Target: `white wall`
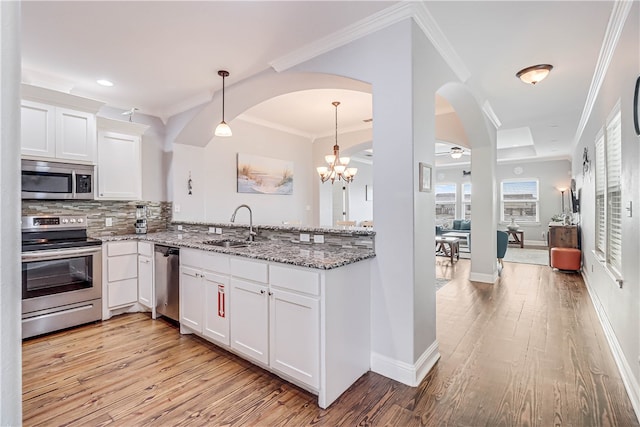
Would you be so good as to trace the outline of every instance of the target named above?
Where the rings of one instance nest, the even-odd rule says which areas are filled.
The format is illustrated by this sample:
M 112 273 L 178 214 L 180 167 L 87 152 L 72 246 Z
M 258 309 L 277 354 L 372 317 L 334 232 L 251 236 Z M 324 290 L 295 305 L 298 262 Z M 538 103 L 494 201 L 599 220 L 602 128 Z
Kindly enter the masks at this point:
M 523 161 L 503 163 L 499 163 L 496 169 L 496 184 L 497 188 L 496 207 L 499 222 L 500 218 L 500 182 L 507 179 L 539 179 L 539 223 L 529 224 L 518 223 L 525 234 L 525 243 L 546 244 L 546 234 L 548 230 L 548 224 L 553 215 L 561 212 L 561 194 L 556 188 L 561 187 L 569 188 L 571 177 L 571 163 L 567 160 L 541 160 L 537 161 Z M 462 171 L 472 170 L 471 165 L 463 166 L 445 166 L 437 168 L 435 176 L 436 183 L 457 183 L 457 217 L 462 219 L 462 184 L 471 182 L 470 176 L 463 176 Z M 570 209 L 568 190 L 565 194 L 565 209 Z M 505 229 L 509 219 L 497 224 L 499 229 Z M 522 172 L 518 174 L 514 173 L 515 168 L 521 168 Z
M 356 161 L 352 160 L 350 166 L 359 168 L 354 181 L 349 184 L 349 220 L 355 220 L 359 226 L 362 221 L 373 219 L 373 204 L 372 200 L 366 200 L 365 194 L 367 186 L 372 188 L 373 180 L 373 169 L 371 164 Z
M 172 165 L 172 181 L 174 196 L 174 204 L 178 204 L 181 212 L 174 212 L 174 220 L 218 222 L 228 222 L 235 208 L 241 204 L 247 204 L 252 208 L 254 224 L 280 224 L 284 221 L 296 220 L 307 226 L 312 220 L 312 183 L 317 175 L 311 161 L 311 140 L 236 119 L 229 123 L 234 135 L 229 138 L 213 138 L 205 148 L 175 144 Z M 238 153 L 256 155 L 294 162 L 294 183 L 292 195 L 274 195 L 237 193 L 236 157 Z M 237 223 L 248 223 L 249 217 L 247 210 L 241 210 L 237 217 Z M 188 196 L 187 183 L 190 171 L 193 182 L 193 194 Z
M 635 134 L 633 124 L 633 88 L 640 72 L 640 55 L 638 34 L 640 34 L 640 3 L 634 2 L 592 112 L 581 138 L 573 153 L 572 170 L 581 193 L 581 227 L 583 260 L 584 264 L 583 273 L 606 333 L 613 344 L 613 350 L 637 414 L 640 415 L 640 366 L 638 362 L 640 355 L 640 318 L 638 306 L 640 299 L 640 217 L 638 209 L 640 205 L 640 175 L 638 165 L 640 161 L 640 138 Z M 622 141 L 622 206 L 633 203 L 633 217 L 628 217 L 623 209 L 622 219 L 622 268 L 623 284 L 620 288 L 594 254 L 595 220 L 595 172 L 583 176 L 583 148 L 587 148 L 591 158 L 591 166 L 595 167 L 594 147 L 596 135 L 618 101 L 621 105 Z
M 20 2 L 0 2 L 0 90 L 2 94 L 0 106 L 0 192 L 2 193 L 0 215 L 0 304 L 0 426 L 16 426 L 21 424 L 22 416 L 21 321 L 20 304 L 21 298 L 19 264 L 20 232 L 17 226 L 20 218 L 19 172 L 20 158 L 19 142 L 20 134 Z

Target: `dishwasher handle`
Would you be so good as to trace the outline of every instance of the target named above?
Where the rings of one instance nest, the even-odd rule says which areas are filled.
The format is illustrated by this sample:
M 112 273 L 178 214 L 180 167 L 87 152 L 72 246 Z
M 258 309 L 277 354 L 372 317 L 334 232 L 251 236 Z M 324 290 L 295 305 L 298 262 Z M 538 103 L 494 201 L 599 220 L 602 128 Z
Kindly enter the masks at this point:
M 176 247 L 171 247 L 159 245 L 155 245 L 155 252 L 161 253 L 163 257 L 168 257 L 174 255 L 178 257 L 180 253 L 180 249 Z

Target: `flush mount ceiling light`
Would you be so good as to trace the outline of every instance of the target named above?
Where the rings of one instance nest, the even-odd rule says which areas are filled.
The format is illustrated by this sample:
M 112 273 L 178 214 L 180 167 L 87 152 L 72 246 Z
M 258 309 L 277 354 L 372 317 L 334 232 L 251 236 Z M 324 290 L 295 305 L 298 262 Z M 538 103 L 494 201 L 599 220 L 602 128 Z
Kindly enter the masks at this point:
M 333 147 L 333 154 L 325 156 L 325 160 L 329 165 L 316 168 L 322 182 L 323 183 L 330 180 L 332 184 L 336 180 L 343 180 L 348 183 L 352 182 L 353 179 L 357 172 L 357 168 L 347 168 L 347 166 L 350 161 L 350 157 L 340 157 L 338 141 L 337 112 L 337 108 L 341 103 L 336 101 L 331 103 L 335 108 L 335 144 Z
M 464 151 L 462 148 L 458 147 L 453 147 L 451 148 L 451 152 L 450 154 L 453 159 L 457 159 L 461 158 L 464 152 Z
M 95 82 L 98 84 L 105 87 L 113 87 L 114 85 L 114 83 L 108 80 L 104 79 L 100 79 Z
M 230 127 L 225 121 L 224 117 L 225 105 L 225 78 L 229 76 L 229 72 L 225 70 L 219 70 L 218 75 L 222 77 L 223 81 L 222 94 L 222 121 L 218 125 L 215 130 L 215 135 L 222 137 L 228 137 L 232 136 L 232 132 Z
M 553 68 L 553 66 L 548 64 L 540 64 L 525 68 L 517 72 L 516 76 L 525 83 L 534 85 L 546 78 L 549 73 Z

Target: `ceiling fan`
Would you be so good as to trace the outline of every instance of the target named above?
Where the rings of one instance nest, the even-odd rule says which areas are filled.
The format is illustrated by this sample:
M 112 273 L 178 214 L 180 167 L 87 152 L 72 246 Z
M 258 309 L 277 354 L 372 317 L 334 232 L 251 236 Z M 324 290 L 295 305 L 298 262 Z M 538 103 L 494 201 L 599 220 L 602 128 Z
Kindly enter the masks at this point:
M 462 157 L 464 155 L 470 155 L 470 151 L 467 149 L 462 148 L 462 147 L 455 146 L 450 148 L 450 150 L 442 152 L 437 153 L 434 155 L 439 156 L 445 156 L 447 155 L 454 159 L 458 159 Z

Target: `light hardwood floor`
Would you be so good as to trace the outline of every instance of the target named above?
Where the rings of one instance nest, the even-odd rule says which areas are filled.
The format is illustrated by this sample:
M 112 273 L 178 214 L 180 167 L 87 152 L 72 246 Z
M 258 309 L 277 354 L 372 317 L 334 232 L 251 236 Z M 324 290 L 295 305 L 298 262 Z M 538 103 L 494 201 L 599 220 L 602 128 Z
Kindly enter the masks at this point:
M 197 337 L 180 335 L 174 326 L 162 320 L 151 321 L 147 314 L 122 315 L 107 321 L 28 340 L 23 343 L 23 399 L 24 425 L 146 425 L 163 426 L 186 425 L 262 426 L 281 425 L 371 426 L 376 425 L 419 426 L 638 426 L 636 419 L 580 275 L 553 272 L 546 266 L 507 263 L 498 284 L 491 285 L 467 282 L 469 261 L 463 259 L 452 266 L 446 261 L 437 260 L 437 275 L 453 279 L 437 293 L 438 340 L 442 357 L 420 386 L 413 389 L 373 373 L 364 374 L 330 409 L 322 410 L 316 406 L 316 397 Z

